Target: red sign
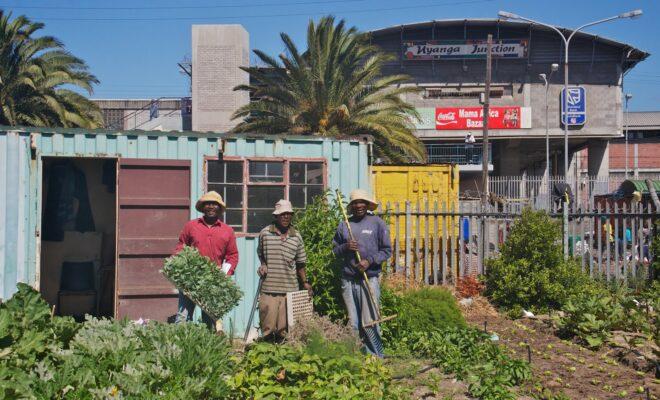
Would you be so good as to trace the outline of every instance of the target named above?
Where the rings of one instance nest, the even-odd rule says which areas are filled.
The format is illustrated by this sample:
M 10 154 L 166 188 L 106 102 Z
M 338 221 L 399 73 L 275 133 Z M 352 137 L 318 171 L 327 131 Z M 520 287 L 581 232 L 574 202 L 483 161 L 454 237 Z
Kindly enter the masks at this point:
M 436 130 L 458 130 L 483 129 L 483 107 L 444 107 L 435 109 L 435 120 Z M 492 129 L 521 129 L 521 107 L 491 107 L 489 111 L 488 127 Z

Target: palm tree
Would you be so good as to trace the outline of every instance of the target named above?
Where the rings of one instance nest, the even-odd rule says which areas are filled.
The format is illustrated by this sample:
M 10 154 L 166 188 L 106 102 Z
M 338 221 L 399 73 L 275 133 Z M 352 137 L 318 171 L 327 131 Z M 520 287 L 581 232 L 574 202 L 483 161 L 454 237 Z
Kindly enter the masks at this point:
M 281 54 L 278 60 L 258 50 L 253 51 L 266 67 L 240 67 L 250 74 L 252 84 L 237 86 L 234 90 L 250 91 L 254 100 L 233 113 L 233 119 L 244 118 L 234 129 L 235 132 L 282 133 L 329 136 L 368 134 L 373 136 L 376 155 L 391 161 L 420 161 L 425 159 L 424 145 L 413 135 L 414 121 L 420 117 L 414 107 L 403 99 L 406 94 L 419 92 L 416 87 L 403 85 L 410 78 L 405 75 L 382 76 L 382 67 L 394 57 L 384 53 L 370 43 L 367 35 L 357 31 L 355 27 L 346 28 L 343 19 L 336 24 L 333 16 L 323 17 L 317 24 L 310 20 L 307 32 L 307 50 L 302 54 L 286 33 L 279 34 L 286 48 L 286 54 Z
M 36 23 L 23 16 L 10 20 L 11 14 L 0 11 L 0 124 L 6 125 L 75 127 L 94 128 L 102 126 L 102 116 L 98 106 L 87 98 L 71 89 L 76 88 L 82 89 L 90 95 L 93 91 L 92 85 L 98 83 L 97 78 L 88 72 L 88 68 L 84 61 L 70 54 L 59 40 L 50 36 L 33 37 L 33 34 L 45 26 L 41 23 Z

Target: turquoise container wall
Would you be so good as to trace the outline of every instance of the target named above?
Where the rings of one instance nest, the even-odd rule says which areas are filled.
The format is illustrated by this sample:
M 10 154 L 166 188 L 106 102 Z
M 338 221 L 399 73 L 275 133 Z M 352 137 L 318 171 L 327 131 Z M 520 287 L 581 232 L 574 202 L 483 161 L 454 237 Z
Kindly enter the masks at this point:
M 58 156 L 67 157 L 106 157 L 191 160 L 191 198 L 190 218 L 198 216 L 193 207 L 194 202 L 205 190 L 205 158 L 218 156 L 221 150 L 225 156 L 258 157 L 325 158 L 327 162 L 328 188 L 348 192 L 357 187 L 369 188 L 368 155 L 369 143 L 361 139 L 332 140 L 327 138 L 292 136 L 286 137 L 212 134 L 208 133 L 141 131 L 88 131 L 76 129 L 0 128 L 0 231 L 0 298 L 6 299 L 14 293 L 17 282 L 25 282 L 37 287 L 39 283 L 38 239 L 37 235 L 41 225 L 41 184 L 42 157 Z M 238 237 L 240 262 L 235 277 L 245 294 L 242 303 L 225 319 L 226 330 L 231 327 L 236 335 L 243 334 L 257 285 L 256 238 L 248 236 Z

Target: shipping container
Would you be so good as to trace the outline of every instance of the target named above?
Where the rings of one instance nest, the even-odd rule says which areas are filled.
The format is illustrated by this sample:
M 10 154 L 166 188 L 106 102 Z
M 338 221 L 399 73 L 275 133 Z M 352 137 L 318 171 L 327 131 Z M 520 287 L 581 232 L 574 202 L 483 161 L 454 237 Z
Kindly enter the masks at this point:
M 93 307 L 95 314 L 119 318 L 173 320 L 177 304 L 177 292 L 160 272 L 164 258 L 172 253 L 184 223 L 200 215 L 194 209 L 194 202 L 207 190 L 219 190 L 227 202 L 225 220 L 236 232 L 240 258 L 234 279 L 245 293 L 241 303 L 225 319 L 225 327 L 238 335 L 243 333 L 257 284 L 256 234 L 259 228 L 270 221 L 270 212 L 278 198 L 287 198 L 300 208 L 325 189 L 339 189 L 344 192 L 369 185 L 369 140 L 364 138 L 333 139 L 307 136 L 265 136 L 183 132 L 127 131 L 0 127 L 0 299 L 7 299 L 14 293 L 17 282 L 25 282 L 37 288 L 51 305 L 67 308 L 72 297 L 71 288 L 96 292 L 93 302 L 87 295 L 85 307 Z M 74 280 L 66 274 L 73 268 L 86 268 L 80 263 L 91 263 L 94 271 L 92 280 L 77 274 Z
M 447 211 L 458 210 L 459 172 L 458 166 L 454 164 L 436 164 L 434 165 L 380 165 L 371 167 L 371 174 L 372 186 L 376 200 L 380 203 L 380 208 L 389 224 L 391 238 L 397 258 L 392 260 L 395 265 L 403 265 L 405 257 L 404 250 L 406 246 L 406 229 L 410 230 L 408 237 L 417 242 L 408 244 L 423 253 L 426 245 L 425 241 L 426 221 L 429 221 L 429 244 L 442 235 L 442 224 L 439 225 L 438 231 L 434 231 L 436 221 L 416 216 L 408 221 L 401 215 L 405 213 L 407 203 L 411 213 L 420 213 L 437 211 L 441 213 L 444 207 Z M 455 229 L 451 223 L 447 229 Z M 387 214 L 399 215 L 396 217 Z

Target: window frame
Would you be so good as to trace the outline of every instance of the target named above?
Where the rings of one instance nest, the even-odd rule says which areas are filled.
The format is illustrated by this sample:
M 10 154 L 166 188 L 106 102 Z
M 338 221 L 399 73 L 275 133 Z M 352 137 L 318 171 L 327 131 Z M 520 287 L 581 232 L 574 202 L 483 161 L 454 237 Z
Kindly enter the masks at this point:
M 284 188 L 284 199 L 289 200 L 289 192 L 291 185 L 289 174 L 289 166 L 291 162 L 312 163 L 321 163 L 322 169 L 322 187 L 325 191 L 328 187 L 328 172 L 327 159 L 323 157 L 267 157 L 225 156 L 221 157 L 213 156 L 205 156 L 203 168 L 203 192 L 208 191 L 208 161 L 215 161 L 241 162 L 243 174 L 242 189 L 243 202 L 242 209 L 242 225 L 241 230 L 234 230 L 236 237 L 258 237 L 258 232 L 251 233 L 247 232 L 248 223 L 247 219 L 248 215 L 248 186 L 280 186 Z M 249 171 L 250 162 L 283 162 L 283 182 L 251 182 Z M 306 184 L 294 184 L 294 186 L 303 186 Z M 238 183 L 233 184 L 238 186 Z

